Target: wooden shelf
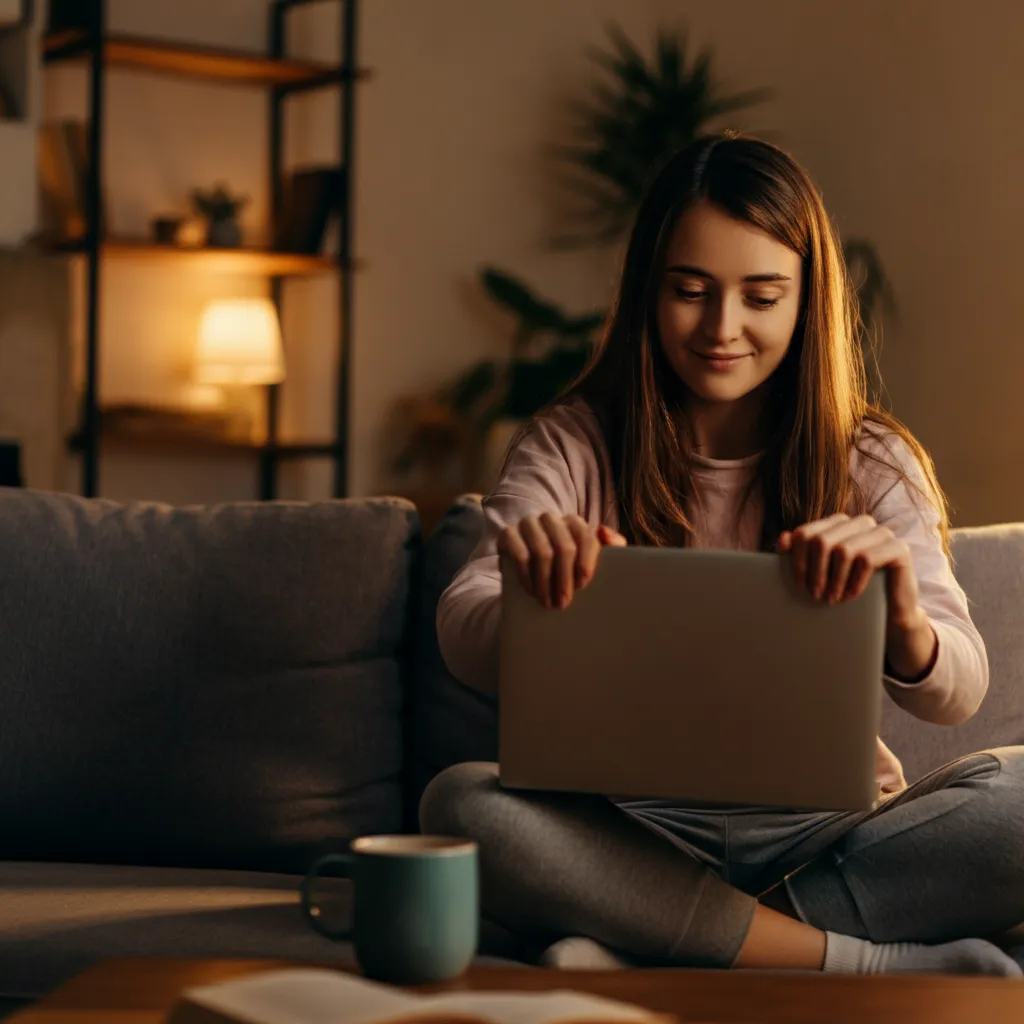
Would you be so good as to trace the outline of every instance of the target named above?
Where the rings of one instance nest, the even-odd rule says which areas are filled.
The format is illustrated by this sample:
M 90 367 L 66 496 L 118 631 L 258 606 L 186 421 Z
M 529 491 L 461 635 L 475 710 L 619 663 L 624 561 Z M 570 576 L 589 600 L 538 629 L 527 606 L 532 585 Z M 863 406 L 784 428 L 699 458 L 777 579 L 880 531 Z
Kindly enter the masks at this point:
M 262 443 L 171 431 L 164 433 L 153 431 L 125 430 L 110 426 L 102 426 L 98 443 L 103 453 L 121 455 L 186 457 L 190 458 L 207 457 L 256 456 L 267 452 L 281 459 L 294 459 L 316 457 L 332 457 L 338 449 L 337 444 L 327 441 L 288 441 L 269 446 Z M 68 439 L 68 448 L 74 452 L 81 451 L 84 446 L 81 434 L 75 434 Z
M 141 240 L 112 239 L 101 244 L 101 256 L 106 259 L 174 264 L 190 264 L 216 273 L 265 275 L 269 277 L 312 276 L 338 270 L 340 265 L 335 257 L 319 254 L 278 252 L 254 247 L 230 248 L 214 248 L 161 245 Z M 53 251 L 72 253 L 83 253 L 86 247 L 80 242 L 52 244 Z
M 104 60 L 109 66 L 135 69 L 242 85 L 264 86 L 288 89 L 305 89 L 365 76 L 362 72 L 351 73 L 341 66 L 296 59 L 277 59 L 242 51 L 154 40 L 111 32 L 103 40 Z M 43 58 L 46 63 L 83 60 L 88 56 L 90 47 L 89 34 L 80 30 L 67 30 L 46 36 L 43 41 Z

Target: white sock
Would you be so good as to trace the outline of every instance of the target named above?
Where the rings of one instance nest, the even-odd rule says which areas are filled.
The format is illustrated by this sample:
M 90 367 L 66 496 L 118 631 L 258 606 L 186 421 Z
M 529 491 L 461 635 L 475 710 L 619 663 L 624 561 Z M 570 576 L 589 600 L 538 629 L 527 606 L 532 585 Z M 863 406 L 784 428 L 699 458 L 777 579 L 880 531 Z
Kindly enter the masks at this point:
M 897 973 L 980 974 L 1021 977 L 1024 973 L 1015 961 L 993 944 L 981 939 L 966 939 L 939 945 L 928 945 L 909 943 L 889 943 L 879 944 L 826 931 L 826 948 L 823 971 L 864 974 Z
M 625 969 L 632 966 L 611 951 L 595 941 L 587 938 L 573 936 L 561 940 L 548 947 L 540 957 L 540 962 L 543 966 L 565 970 L 610 970 Z

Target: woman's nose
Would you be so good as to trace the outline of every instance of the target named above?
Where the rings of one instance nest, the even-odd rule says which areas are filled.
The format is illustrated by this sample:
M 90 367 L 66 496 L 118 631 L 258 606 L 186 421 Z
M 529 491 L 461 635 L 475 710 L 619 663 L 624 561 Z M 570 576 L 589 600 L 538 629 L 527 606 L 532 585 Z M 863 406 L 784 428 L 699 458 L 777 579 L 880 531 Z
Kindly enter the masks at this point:
M 704 329 L 707 336 L 720 344 L 727 344 L 738 339 L 742 333 L 742 303 L 724 294 L 707 303 L 706 307 Z

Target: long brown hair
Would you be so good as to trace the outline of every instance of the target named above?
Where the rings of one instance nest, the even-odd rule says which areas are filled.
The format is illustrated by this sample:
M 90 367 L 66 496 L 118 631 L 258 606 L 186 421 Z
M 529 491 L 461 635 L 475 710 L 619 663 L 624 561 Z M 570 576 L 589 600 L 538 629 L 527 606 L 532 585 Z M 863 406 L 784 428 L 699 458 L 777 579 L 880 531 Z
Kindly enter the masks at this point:
M 668 364 L 657 340 L 655 309 L 670 234 L 690 204 L 703 200 L 766 232 L 802 257 L 802 308 L 790 347 L 772 379 L 772 430 L 752 486 L 762 489 L 765 513 L 761 544 L 771 550 L 780 532 L 837 512 L 862 511 L 865 502 L 850 469 L 853 449 L 887 465 L 937 509 L 943 545 L 949 552 L 949 512 L 929 455 L 903 424 L 868 398 L 864 358 L 858 338 L 856 304 L 838 237 L 813 181 L 789 155 L 766 142 L 732 134 L 703 138 L 676 154 L 653 179 L 640 206 L 626 252 L 618 291 L 605 330 L 584 372 L 545 412 L 578 396 L 597 414 L 611 459 L 620 527 L 632 543 L 660 546 L 686 545 L 694 533 L 685 505 L 695 493 L 691 470 L 691 439 L 683 408 L 685 387 Z M 901 440 L 921 464 L 922 481 L 909 480 L 898 463 L 863 448 L 865 424 Z

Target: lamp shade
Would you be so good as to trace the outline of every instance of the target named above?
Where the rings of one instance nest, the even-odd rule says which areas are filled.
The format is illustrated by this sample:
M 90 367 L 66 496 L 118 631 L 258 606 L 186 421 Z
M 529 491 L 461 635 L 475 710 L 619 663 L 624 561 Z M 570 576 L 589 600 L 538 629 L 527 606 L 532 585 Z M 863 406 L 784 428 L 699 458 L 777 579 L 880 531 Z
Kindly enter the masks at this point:
M 197 383 L 230 386 L 257 385 L 279 383 L 285 376 L 283 348 L 280 328 L 275 305 L 266 297 L 212 301 L 204 309 L 200 321 L 196 349 L 196 379 Z

